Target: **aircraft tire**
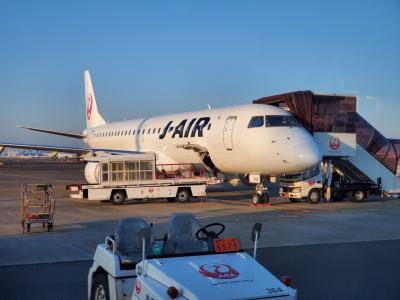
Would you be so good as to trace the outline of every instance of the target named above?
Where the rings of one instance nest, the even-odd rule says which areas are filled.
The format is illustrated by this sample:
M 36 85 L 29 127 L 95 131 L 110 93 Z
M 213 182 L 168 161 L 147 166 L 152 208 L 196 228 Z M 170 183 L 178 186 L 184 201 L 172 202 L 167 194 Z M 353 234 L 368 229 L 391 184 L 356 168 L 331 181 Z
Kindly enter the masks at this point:
M 251 200 L 251 204 L 255 206 L 262 203 L 262 196 L 258 193 L 256 192 L 252 194 Z

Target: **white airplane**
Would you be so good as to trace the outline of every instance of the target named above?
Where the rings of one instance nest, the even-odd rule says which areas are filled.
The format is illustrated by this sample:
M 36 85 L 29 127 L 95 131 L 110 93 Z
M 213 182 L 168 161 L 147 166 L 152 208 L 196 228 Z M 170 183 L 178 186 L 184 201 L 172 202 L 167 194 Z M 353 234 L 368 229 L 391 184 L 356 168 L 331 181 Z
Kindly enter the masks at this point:
M 158 164 L 202 164 L 210 170 L 227 174 L 247 174 L 265 176 L 275 176 L 301 172 L 315 167 L 321 160 L 321 155 L 318 147 L 310 133 L 299 124 L 291 114 L 277 107 L 263 104 L 253 104 L 198 111 L 154 117 L 150 117 L 107 124 L 99 112 L 89 72 L 84 71 L 86 106 L 86 116 L 87 128 L 81 133 L 75 133 L 21 126 L 20 127 L 35 131 L 81 139 L 87 144 L 88 148 L 55 147 L 51 146 L 4 143 L 0 143 L 0 151 L 6 147 L 42 150 L 48 151 L 54 155 L 60 152 L 75 153 L 81 156 L 146 152 L 156 152 Z

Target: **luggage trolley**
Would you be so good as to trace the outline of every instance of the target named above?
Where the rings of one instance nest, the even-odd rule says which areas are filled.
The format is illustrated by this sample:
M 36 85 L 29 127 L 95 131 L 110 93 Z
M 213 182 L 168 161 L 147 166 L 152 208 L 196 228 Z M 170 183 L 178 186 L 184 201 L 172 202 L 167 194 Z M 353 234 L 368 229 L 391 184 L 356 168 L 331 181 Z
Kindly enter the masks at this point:
M 54 222 L 55 202 L 53 198 L 52 185 L 42 185 L 26 184 L 21 186 L 21 201 L 20 220 L 22 228 L 23 234 L 25 231 L 30 232 L 31 226 L 32 223 L 42 224 L 43 229 L 47 226 L 47 231 L 52 231 Z

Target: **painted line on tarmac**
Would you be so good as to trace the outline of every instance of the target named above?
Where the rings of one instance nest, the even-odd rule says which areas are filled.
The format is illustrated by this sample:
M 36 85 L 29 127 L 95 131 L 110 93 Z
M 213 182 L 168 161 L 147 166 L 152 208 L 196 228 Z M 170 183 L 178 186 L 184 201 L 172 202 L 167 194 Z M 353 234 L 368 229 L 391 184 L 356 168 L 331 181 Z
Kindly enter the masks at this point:
M 288 204 L 288 205 L 292 205 L 288 203 L 281 203 L 282 202 L 276 203 L 270 202 L 269 204 L 261 205 L 256 207 L 271 207 L 284 210 L 286 211 L 290 211 L 299 212 L 299 211 L 304 212 L 319 212 L 318 210 L 314 211 L 315 210 L 307 210 L 303 208 L 296 208 L 298 209 L 291 207 L 284 207 Z M 219 202 L 233 204 L 243 206 L 253 207 L 255 206 L 251 205 L 250 200 L 234 200 L 222 199 L 207 197 L 205 197 L 201 198 L 207 202 L 207 201 L 214 202 Z
M 16 264 L 8 264 L 0 265 L 0 269 L 3 268 L 15 267 L 28 266 L 38 265 L 59 264 L 77 263 L 82 262 L 91 262 L 94 260 L 92 259 L 83 259 L 79 260 L 68 260 L 44 262 L 31 262 Z
M 206 200 L 204 202 L 210 201 L 211 202 L 215 202 L 228 203 L 243 206 L 250 206 L 249 202 L 243 203 L 246 200 L 233 200 L 221 199 L 205 197 L 202 197 L 201 200 L 202 203 L 202 200 Z
M 373 243 L 385 242 L 396 241 L 400 240 L 400 236 L 398 237 L 387 238 L 375 239 L 361 239 L 347 240 L 325 241 L 321 242 L 311 241 L 306 243 L 302 242 L 287 243 L 280 245 L 275 245 L 271 246 L 267 245 L 258 247 L 258 250 L 267 250 L 272 248 L 276 249 L 283 248 L 294 248 L 298 247 L 319 246 L 342 245 L 350 244 Z M 77 263 L 84 262 L 93 262 L 93 254 L 90 258 L 74 259 L 69 260 L 67 259 L 63 259 L 55 261 L 41 262 L 30 262 L 16 263 L 0 265 L 0 270 L 4 268 L 16 267 L 48 265 L 63 264 Z M 246 248 L 242 249 L 250 254 L 253 252 L 253 248 Z
M 1 175 L 17 177 L 31 179 L 41 179 L 51 181 L 64 182 L 67 180 L 56 179 L 44 177 L 34 176 L 19 175 L 15 174 L 10 174 L 6 172 L 1 172 L 0 170 L 0 173 Z
M 291 206 L 296 204 L 286 203 L 277 203 L 279 204 L 275 204 L 274 207 L 280 208 L 287 211 L 310 213 L 315 213 L 324 212 L 328 212 L 325 210 L 321 210 L 317 209 L 313 210 L 309 209 L 306 209 L 302 207 L 295 207 Z

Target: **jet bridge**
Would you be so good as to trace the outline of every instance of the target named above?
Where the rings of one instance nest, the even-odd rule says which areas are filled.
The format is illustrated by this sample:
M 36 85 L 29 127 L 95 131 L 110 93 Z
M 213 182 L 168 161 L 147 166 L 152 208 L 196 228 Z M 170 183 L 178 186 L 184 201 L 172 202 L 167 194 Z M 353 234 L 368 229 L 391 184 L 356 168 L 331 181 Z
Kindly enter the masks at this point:
M 365 182 L 377 182 L 380 177 L 384 192 L 391 194 L 400 194 L 400 139 L 387 139 L 375 128 L 364 119 L 356 110 L 356 96 L 329 94 L 320 94 L 309 91 L 298 91 L 261 98 L 252 102 L 256 104 L 265 104 L 277 106 L 292 113 L 314 137 L 320 147 L 324 160 L 331 160 L 333 165 L 339 170 L 354 181 Z

